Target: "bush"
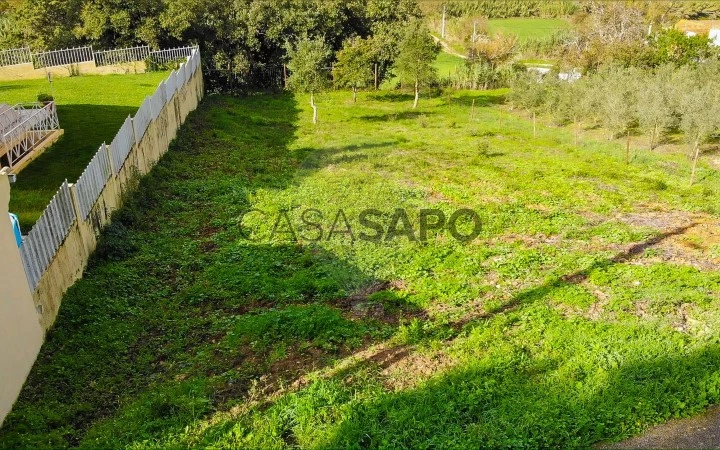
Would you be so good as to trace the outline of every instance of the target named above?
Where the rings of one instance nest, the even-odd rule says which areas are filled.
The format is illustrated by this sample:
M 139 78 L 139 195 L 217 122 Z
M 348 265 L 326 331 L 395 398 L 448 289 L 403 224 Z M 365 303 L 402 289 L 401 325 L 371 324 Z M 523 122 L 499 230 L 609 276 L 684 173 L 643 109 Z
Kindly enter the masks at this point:
M 54 97 L 52 95 L 45 93 L 40 93 L 39 95 L 38 93 L 37 100 L 39 102 L 44 102 L 42 103 L 54 101 Z

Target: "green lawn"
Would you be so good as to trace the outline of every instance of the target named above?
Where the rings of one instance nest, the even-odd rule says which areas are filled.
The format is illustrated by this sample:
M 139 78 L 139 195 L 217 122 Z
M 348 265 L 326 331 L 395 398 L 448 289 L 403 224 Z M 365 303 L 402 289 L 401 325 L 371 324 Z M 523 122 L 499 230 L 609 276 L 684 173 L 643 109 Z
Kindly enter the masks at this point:
M 435 66 L 438 70 L 438 73 L 441 78 L 447 77 L 455 73 L 456 70 L 464 66 L 465 60 L 457 56 L 441 51 L 438 56 L 435 62 Z
M 518 38 L 519 42 L 525 42 L 531 39 L 540 40 L 549 38 L 554 34 L 559 31 L 570 28 L 570 24 L 566 19 L 556 18 L 507 18 L 503 19 L 489 19 L 488 24 L 489 32 L 494 33 L 501 32 L 507 34 L 515 34 Z
M 102 143 L 111 141 L 127 116 L 134 114 L 146 96 L 153 93 L 160 81 L 168 75 L 164 71 L 144 74 L 68 77 L 56 77 L 53 82 L 52 91 L 56 99 L 60 124 L 65 133 L 61 140 L 35 160 L 18 175 L 18 182 L 12 186 L 10 211 L 18 214 L 23 229 L 26 233 L 41 214 L 63 180 L 74 182 Z M 48 81 L 42 80 L 3 82 L 0 88 L 0 103 L 16 104 L 36 101 L 38 93 L 51 93 Z
M 693 414 L 720 400 L 720 302 L 719 241 L 711 233 L 720 218 L 720 175 L 703 163 L 698 184 L 688 188 L 689 163 L 686 156 L 636 150 L 632 164 L 626 166 L 622 143 L 586 141 L 576 148 L 569 130 L 541 127 L 533 139 L 531 122 L 500 107 L 503 91 L 422 97 L 419 110 L 411 110 L 412 95 L 389 92 L 361 94 L 356 105 L 346 91 L 318 96 L 320 124 L 313 126 L 307 96 L 259 95 L 242 98 L 211 96 L 192 114 L 172 147 L 114 219 L 83 279 L 67 292 L 60 313 L 17 404 L 0 431 L 0 447 L 211 448 L 461 448 L 487 446 L 583 446 L 624 437 L 672 417 Z M 416 228 L 420 209 L 439 209 L 448 216 L 461 206 L 477 210 L 483 222 L 480 237 L 468 245 L 455 241 L 447 231 L 432 232 L 425 244 L 402 237 L 375 243 L 328 233 L 341 208 L 358 237 L 360 212 L 368 207 L 380 210 L 385 227 L 396 208 L 404 208 Z M 287 217 L 298 235 L 313 238 L 324 232 L 322 241 L 292 240 L 288 223 L 281 220 L 271 240 L 277 217 Z M 708 227 L 680 228 L 693 220 Z M 475 119 L 470 121 L 470 103 L 476 99 Z

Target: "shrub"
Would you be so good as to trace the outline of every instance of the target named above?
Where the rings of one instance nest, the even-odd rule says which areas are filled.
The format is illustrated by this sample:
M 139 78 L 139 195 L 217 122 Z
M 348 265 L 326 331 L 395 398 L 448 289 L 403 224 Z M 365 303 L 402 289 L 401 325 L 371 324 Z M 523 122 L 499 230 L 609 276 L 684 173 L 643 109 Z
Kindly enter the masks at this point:
M 54 100 L 54 98 L 52 95 L 45 93 L 39 93 L 37 97 L 37 101 L 45 103 L 46 102 L 50 102 Z

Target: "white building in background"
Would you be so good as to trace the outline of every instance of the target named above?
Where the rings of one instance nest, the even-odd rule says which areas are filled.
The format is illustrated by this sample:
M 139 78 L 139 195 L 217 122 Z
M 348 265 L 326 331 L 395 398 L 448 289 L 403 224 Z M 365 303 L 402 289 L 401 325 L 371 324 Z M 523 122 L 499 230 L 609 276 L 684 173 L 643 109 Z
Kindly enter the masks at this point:
M 711 44 L 715 46 L 720 46 L 720 28 L 714 28 L 709 31 L 708 36 L 711 41 Z

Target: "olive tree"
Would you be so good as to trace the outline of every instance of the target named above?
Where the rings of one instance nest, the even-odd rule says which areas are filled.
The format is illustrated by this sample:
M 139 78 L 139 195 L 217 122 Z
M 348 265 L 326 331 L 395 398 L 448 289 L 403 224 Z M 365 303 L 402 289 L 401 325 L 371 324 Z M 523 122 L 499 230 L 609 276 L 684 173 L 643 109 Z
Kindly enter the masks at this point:
M 526 73 L 518 76 L 511 84 L 511 90 L 508 97 L 512 104 L 525 110 L 532 113 L 533 123 L 533 138 L 537 135 L 536 115 L 545 107 L 548 91 L 547 84 L 542 81 L 536 74 Z
M 433 64 L 440 50 L 439 45 L 435 42 L 422 21 L 416 20 L 410 23 L 399 46 L 399 53 L 394 66 L 396 74 L 404 81 L 412 83 L 414 87 L 414 95 L 413 110 L 417 107 L 420 87 L 431 83 L 437 79 L 437 70 Z
M 692 166 L 690 180 L 690 185 L 694 183 L 697 165 L 700 155 L 700 146 L 706 142 L 716 133 L 720 130 L 720 95 L 718 91 L 719 87 L 714 83 L 708 83 L 703 85 L 687 88 L 679 106 L 681 116 L 680 127 L 691 149 Z
M 660 140 L 662 136 L 673 124 L 675 120 L 673 104 L 670 91 L 668 89 L 672 67 L 666 66 L 657 70 L 655 73 L 644 76 L 639 86 L 636 105 L 639 128 L 649 135 L 649 149 L 653 150 Z
M 372 83 L 374 75 L 372 65 L 375 53 L 375 46 L 371 40 L 355 37 L 344 42 L 343 47 L 336 55 L 337 60 L 333 68 L 333 74 L 334 84 L 339 87 L 350 87 L 353 92 L 353 102 L 357 102 L 357 89 L 367 87 Z
M 288 43 L 286 48 L 289 58 L 287 66 L 290 71 L 290 75 L 287 80 L 287 87 L 295 92 L 310 93 L 310 104 L 313 110 L 313 123 L 317 124 L 317 106 L 314 100 L 314 94 L 325 90 L 330 84 L 327 67 L 331 52 L 324 40 L 319 38 L 315 39 L 302 38 L 295 46 Z

